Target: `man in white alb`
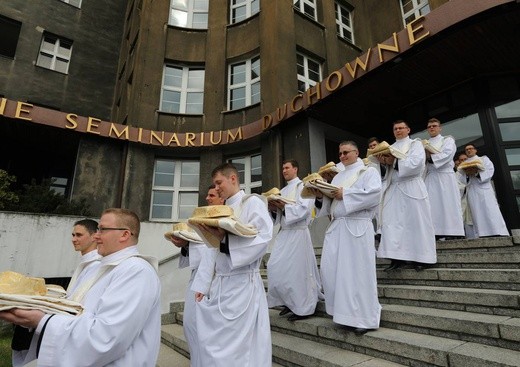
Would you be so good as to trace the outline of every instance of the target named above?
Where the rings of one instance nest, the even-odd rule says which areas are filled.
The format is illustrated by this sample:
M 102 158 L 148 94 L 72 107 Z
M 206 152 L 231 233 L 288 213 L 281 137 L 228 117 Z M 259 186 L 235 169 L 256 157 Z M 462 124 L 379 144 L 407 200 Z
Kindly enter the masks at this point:
M 302 181 L 297 176 L 299 166 L 297 160 L 287 160 L 282 163 L 282 173 L 287 184 L 281 191 L 281 196 L 290 200 L 294 200 L 295 204 L 288 204 L 279 200 L 270 202 L 269 208 L 275 213 L 275 223 L 280 223 L 280 230 L 276 236 L 275 243 L 267 264 L 268 286 L 267 298 L 269 307 L 284 306 L 284 309 L 280 312 L 280 316 L 293 312 L 287 319 L 293 321 L 304 318 L 314 313 L 321 291 L 321 284 L 313 246 L 310 235 L 308 226 L 311 220 L 311 210 L 314 200 L 301 198 L 301 193 L 303 186 Z
M 243 237 L 230 233 L 220 228 L 201 225 L 202 229 L 220 240 L 220 250 L 217 254 L 215 264 L 215 275 L 208 294 L 204 294 L 200 289 L 194 289 L 198 276 L 203 270 L 200 266 L 192 288 L 196 293 L 197 328 L 202 365 L 221 367 L 266 367 L 272 365 L 271 335 L 267 300 L 262 279 L 259 272 L 259 267 L 272 236 L 273 223 L 267 209 L 267 202 L 258 195 L 246 195 L 240 187 L 238 170 L 231 164 L 225 163 L 215 168 L 212 173 L 213 182 L 221 198 L 225 199 L 225 204 L 233 209 L 234 214 L 241 223 L 252 226 L 258 231 L 254 237 Z
M 436 238 L 440 238 L 451 239 L 464 237 L 464 230 L 463 219 L 460 196 L 456 175 L 453 168 L 454 164 L 453 158 L 456 152 L 456 146 L 454 138 L 450 136 L 442 136 L 441 133 L 442 128 L 439 119 L 433 118 L 428 120 L 427 127 L 428 134 L 430 135 L 429 144 L 437 153 L 431 153 L 427 148 L 425 151 L 427 161 L 425 183 L 430 200 L 432 219 L 435 232 Z
M 334 199 L 330 199 L 317 190 L 313 190 L 316 197 L 316 205 L 319 209 L 318 216 L 331 215 L 332 221 L 325 235 L 321 264 L 321 271 L 325 300 L 326 312 L 333 317 L 334 322 L 351 327 L 357 335 L 362 335 L 370 329 L 377 329 L 379 325 L 381 309 L 378 299 L 376 271 L 376 258 L 374 242 L 374 229 L 372 223 L 380 199 L 381 181 L 379 172 L 374 167 L 367 167 L 359 157 L 358 145 L 351 141 L 344 141 L 339 146 L 340 159 L 345 168 L 332 179 L 332 184 L 339 187 L 334 193 Z
M 420 139 L 409 139 L 410 128 L 404 120 L 397 120 L 393 125 L 393 130 L 396 141 L 390 148 L 391 154 L 379 155 L 379 161 L 387 166 L 386 183 L 381 201 L 380 212 L 381 241 L 377 253 L 378 257 L 391 259 L 393 263 L 385 270 L 393 270 L 401 267 L 410 261 L 416 270 L 420 271 L 437 261 L 435 235 L 431 215 L 430 202 L 423 178 L 423 172 L 425 168 L 425 150 Z
M 473 144 L 468 144 L 465 148 L 467 158 L 464 162 L 465 164 L 478 161 L 483 169 L 479 169 L 476 167 L 470 167 L 460 173 L 459 180 L 466 184 L 466 189 L 467 201 L 470 211 L 473 224 L 473 228 L 475 237 L 510 236 L 499 207 L 491 180 L 494 173 L 494 166 L 490 159 L 486 156 L 477 156 L 477 150 Z

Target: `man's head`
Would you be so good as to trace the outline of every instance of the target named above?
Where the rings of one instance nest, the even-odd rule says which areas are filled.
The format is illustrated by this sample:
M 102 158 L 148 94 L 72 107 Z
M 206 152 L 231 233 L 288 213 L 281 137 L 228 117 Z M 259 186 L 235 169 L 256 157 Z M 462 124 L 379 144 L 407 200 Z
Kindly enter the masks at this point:
M 74 247 L 75 251 L 80 251 L 82 255 L 84 255 L 96 249 L 97 247 L 94 237 L 97 231 L 98 224 L 96 221 L 89 219 L 84 219 L 75 222 L 73 226 L 72 235 L 72 243 Z
M 369 150 L 370 149 L 374 149 L 380 142 L 378 138 L 376 137 L 372 137 L 367 140 L 368 145 Z
M 98 253 L 103 256 L 106 256 L 121 250 L 127 247 L 132 246 L 137 244 L 140 231 L 140 222 L 139 218 L 134 212 L 127 209 L 115 208 L 111 208 L 103 211 L 99 223 L 95 239 L 98 246 Z
M 465 147 L 465 152 L 467 156 L 467 158 L 470 158 L 476 155 L 477 154 L 477 150 L 473 144 L 467 144 Z
M 223 163 L 215 168 L 212 172 L 212 176 L 213 182 L 217 191 L 222 199 L 225 200 L 237 193 L 240 189 L 239 177 L 237 169 L 232 164 L 228 163 Z
M 299 166 L 298 162 L 296 160 L 290 159 L 291 160 L 286 160 L 282 162 L 282 173 L 286 181 L 289 181 L 297 177 Z
M 398 120 L 393 123 L 393 129 L 394 137 L 397 139 L 407 138 L 410 132 L 410 129 L 407 123 L 403 120 Z
M 346 166 L 355 163 L 357 160 L 359 155 L 359 151 L 356 143 L 352 141 L 344 141 L 340 143 L 339 148 L 339 156 L 341 163 Z
M 466 154 L 464 153 L 460 153 L 454 161 L 455 167 L 456 168 L 463 162 L 468 158 Z
M 432 138 L 439 135 L 441 131 L 442 130 L 440 121 L 439 120 L 435 118 L 432 118 L 428 120 L 427 125 L 427 131 L 430 136 Z
M 225 202 L 224 201 L 220 196 L 215 187 L 215 185 L 210 185 L 207 192 L 206 201 L 208 205 L 221 205 Z

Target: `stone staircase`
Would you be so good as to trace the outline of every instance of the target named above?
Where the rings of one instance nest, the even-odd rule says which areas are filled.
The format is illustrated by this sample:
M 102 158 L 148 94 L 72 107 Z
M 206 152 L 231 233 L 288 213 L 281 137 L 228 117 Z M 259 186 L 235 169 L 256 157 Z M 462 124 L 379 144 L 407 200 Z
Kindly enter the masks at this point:
M 344 327 L 333 323 L 331 318 L 326 314 L 324 304 L 320 302 L 314 317 L 290 323 L 286 317 L 278 317 L 278 310 L 270 310 L 273 350 L 273 366 L 397 366 L 401 365 L 414 366 L 520 366 L 520 246 L 516 245 L 511 237 L 471 240 L 441 241 L 437 242 L 438 262 L 435 267 L 419 272 L 412 269 L 405 269 L 388 272 L 382 270 L 389 262 L 378 259 L 378 282 L 379 298 L 383 307 L 380 328 L 359 337 Z M 182 303 L 173 303 L 169 314 L 163 315 L 162 342 L 187 357 L 188 349 L 182 330 Z M 321 248 L 316 248 L 318 263 L 321 255 Z M 263 260 L 265 265 L 269 257 L 268 253 Z M 266 286 L 265 267 L 262 271 Z

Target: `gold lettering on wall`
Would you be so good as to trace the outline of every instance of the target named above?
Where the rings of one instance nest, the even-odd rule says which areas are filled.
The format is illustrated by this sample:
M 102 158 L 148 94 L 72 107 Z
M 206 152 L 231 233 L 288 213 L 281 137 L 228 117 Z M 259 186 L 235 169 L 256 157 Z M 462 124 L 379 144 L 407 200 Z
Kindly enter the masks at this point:
M 138 142 L 142 142 L 142 136 L 143 128 L 139 127 L 138 130 Z
M 114 123 L 113 122 L 110 126 L 109 136 L 112 136 L 113 131 L 115 135 L 119 138 L 124 134 L 126 140 L 129 140 L 129 127 L 127 126 L 125 126 L 123 130 L 120 133 L 117 129 Z
M 200 132 L 200 146 L 203 146 L 204 144 L 204 137 L 205 133 L 204 132 Z
M 222 139 L 222 131 L 219 131 L 219 139 L 216 143 L 213 138 L 215 132 L 213 131 L 211 131 L 210 134 L 210 143 L 213 145 L 217 145 L 221 143 Z
M 333 92 L 341 86 L 343 79 L 343 75 L 338 71 L 333 71 L 327 78 L 325 82 L 325 86 L 326 90 L 332 93 Z M 333 87 L 331 84 L 331 80 L 335 81 L 335 85 Z
M 283 107 L 283 111 L 279 106 L 277 109 L 277 115 L 278 121 L 284 120 L 287 114 L 287 103 L 284 103 Z
M 302 101 L 303 95 L 301 94 L 297 94 L 299 95 L 294 96 L 292 100 L 290 105 L 291 111 L 292 112 L 294 113 L 299 111 L 302 110 L 303 106 L 303 105 L 301 102 L 297 108 L 296 105 L 296 104 L 298 100 Z
M 406 27 L 410 45 L 411 46 L 420 41 L 426 37 L 429 36 L 430 32 L 429 31 L 425 33 L 417 38 L 416 37 L 416 33 L 420 32 L 420 31 L 425 28 L 423 24 L 417 25 L 417 27 L 413 27 L 417 24 L 415 23 L 420 23 L 424 22 L 425 18 L 426 17 L 422 16 L 418 18 L 409 23 Z
M 382 63 L 384 62 L 382 54 L 382 50 L 385 50 L 397 53 L 399 53 L 399 46 L 396 32 L 393 33 L 393 37 L 394 45 L 378 44 L 377 45 L 379 57 L 379 61 Z
M 264 115 L 263 119 L 262 120 L 262 129 L 264 130 L 268 129 L 271 125 L 273 120 L 271 115 Z
M 97 129 L 99 126 L 99 122 L 100 124 L 101 120 L 96 118 L 90 117 L 88 117 L 87 127 L 86 131 L 90 133 L 98 134 L 99 136 L 100 132 L 99 131 L 95 131 L 92 129 Z M 96 122 L 98 123 L 95 123 Z
M 368 50 L 366 54 L 366 58 L 364 64 L 357 56 L 354 64 L 354 68 L 351 67 L 350 63 L 346 63 L 345 67 L 351 76 L 352 78 L 356 78 L 356 75 L 358 66 L 366 72 L 371 52 L 371 48 L 370 50 Z
M 6 98 L 1 98 L 0 101 L 0 115 L 4 115 L 6 103 L 7 102 Z
M 150 144 L 153 144 L 153 141 L 154 139 L 162 145 L 164 145 L 164 131 L 158 132 L 160 133 L 160 137 L 155 131 L 151 130 L 150 140 Z
M 318 81 L 314 86 L 311 87 L 305 92 L 307 97 L 307 104 L 310 105 L 320 100 L 321 98 L 321 85 Z M 316 100 L 314 102 L 312 97 L 313 97 L 316 96 Z
M 227 140 L 228 144 L 230 141 L 236 141 L 238 136 L 238 140 L 242 140 L 242 129 L 240 126 L 237 130 L 235 135 L 232 134 L 231 130 L 228 130 L 227 136 Z
M 195 146 L 194 142 L 192 141 L 194 140 L 196 136 L 195 133 L 188 132 L 187 134 L 186 132 L 185 146 L 190 146 L 188 145 Z
M 171 138 L 170 139 L 168 143 L 168 147 L 169 146 L 173 143 L 174 141 L 177 146 L 180 146 L 179 140 L 178 139 L 176 133 L 173 133 Z
M 65 128 L 70 129 L 76 129 L 78 126 L 78 124 L 76 120 L 78 116 L 77 114 L 70 113 L 66 115 L 66 119 L 69 124 L 70 122 L 70 125 L 65 124 Z
M 32 118 L 31 117 L 23 116 L 20 114 L 23 113 L 30 114 L 31 111 L 26 109 L 23 109 L 23 107 L 27 108 L 31 108 L 34 106 L 31 104 L 22 102 L 18 102 L 17 105 L 15 114 L 15 118 L 31 121 L 32 121 Z

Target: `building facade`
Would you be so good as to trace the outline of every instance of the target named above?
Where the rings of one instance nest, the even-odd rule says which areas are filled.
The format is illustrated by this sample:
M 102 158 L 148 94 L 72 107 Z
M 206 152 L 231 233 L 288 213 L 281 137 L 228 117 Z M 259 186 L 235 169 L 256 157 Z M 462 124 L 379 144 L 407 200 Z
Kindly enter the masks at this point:
M 110 205 L 132 208 L 146 221 L 171 222 L 188 218 L 195 206 L 202 204 L 213 167 L 227 160 L 239 166 L 243 188 L 248 192 L 261 192 L 283 184 L 280 170 L 282 159 L 298 159 L 302 177 L 330 160 L 337 161 L 337 143 L 348 138 L 357 141 L 364 149 L 367 138 L 375 135 L 392 142 L 391 122 L 399 117 L 407 120 L 418 137 L 423 135 L 429 117 L 438 117 L 444 124 L 443 133 L 455 136 L 459 148 L 470 141 L 496 164 L 494 184 L 509 229 L 520 229 L 520 47 L 517 42 L 520 22 L 520 3 L 506 0 L 393 0 L 382 2 L 378 0 L 143 0 L 103 2 L 99 0 L 51 1 L 30 3 L 20 0 L 7 0 L 0 3 L 0 20 L 10 42 L 2 41 L 0 64 L 0 132 L 2 139 L 0 166 L 24 181 L 51 177 L 69 198 L 87 198 L 95 214 Z

